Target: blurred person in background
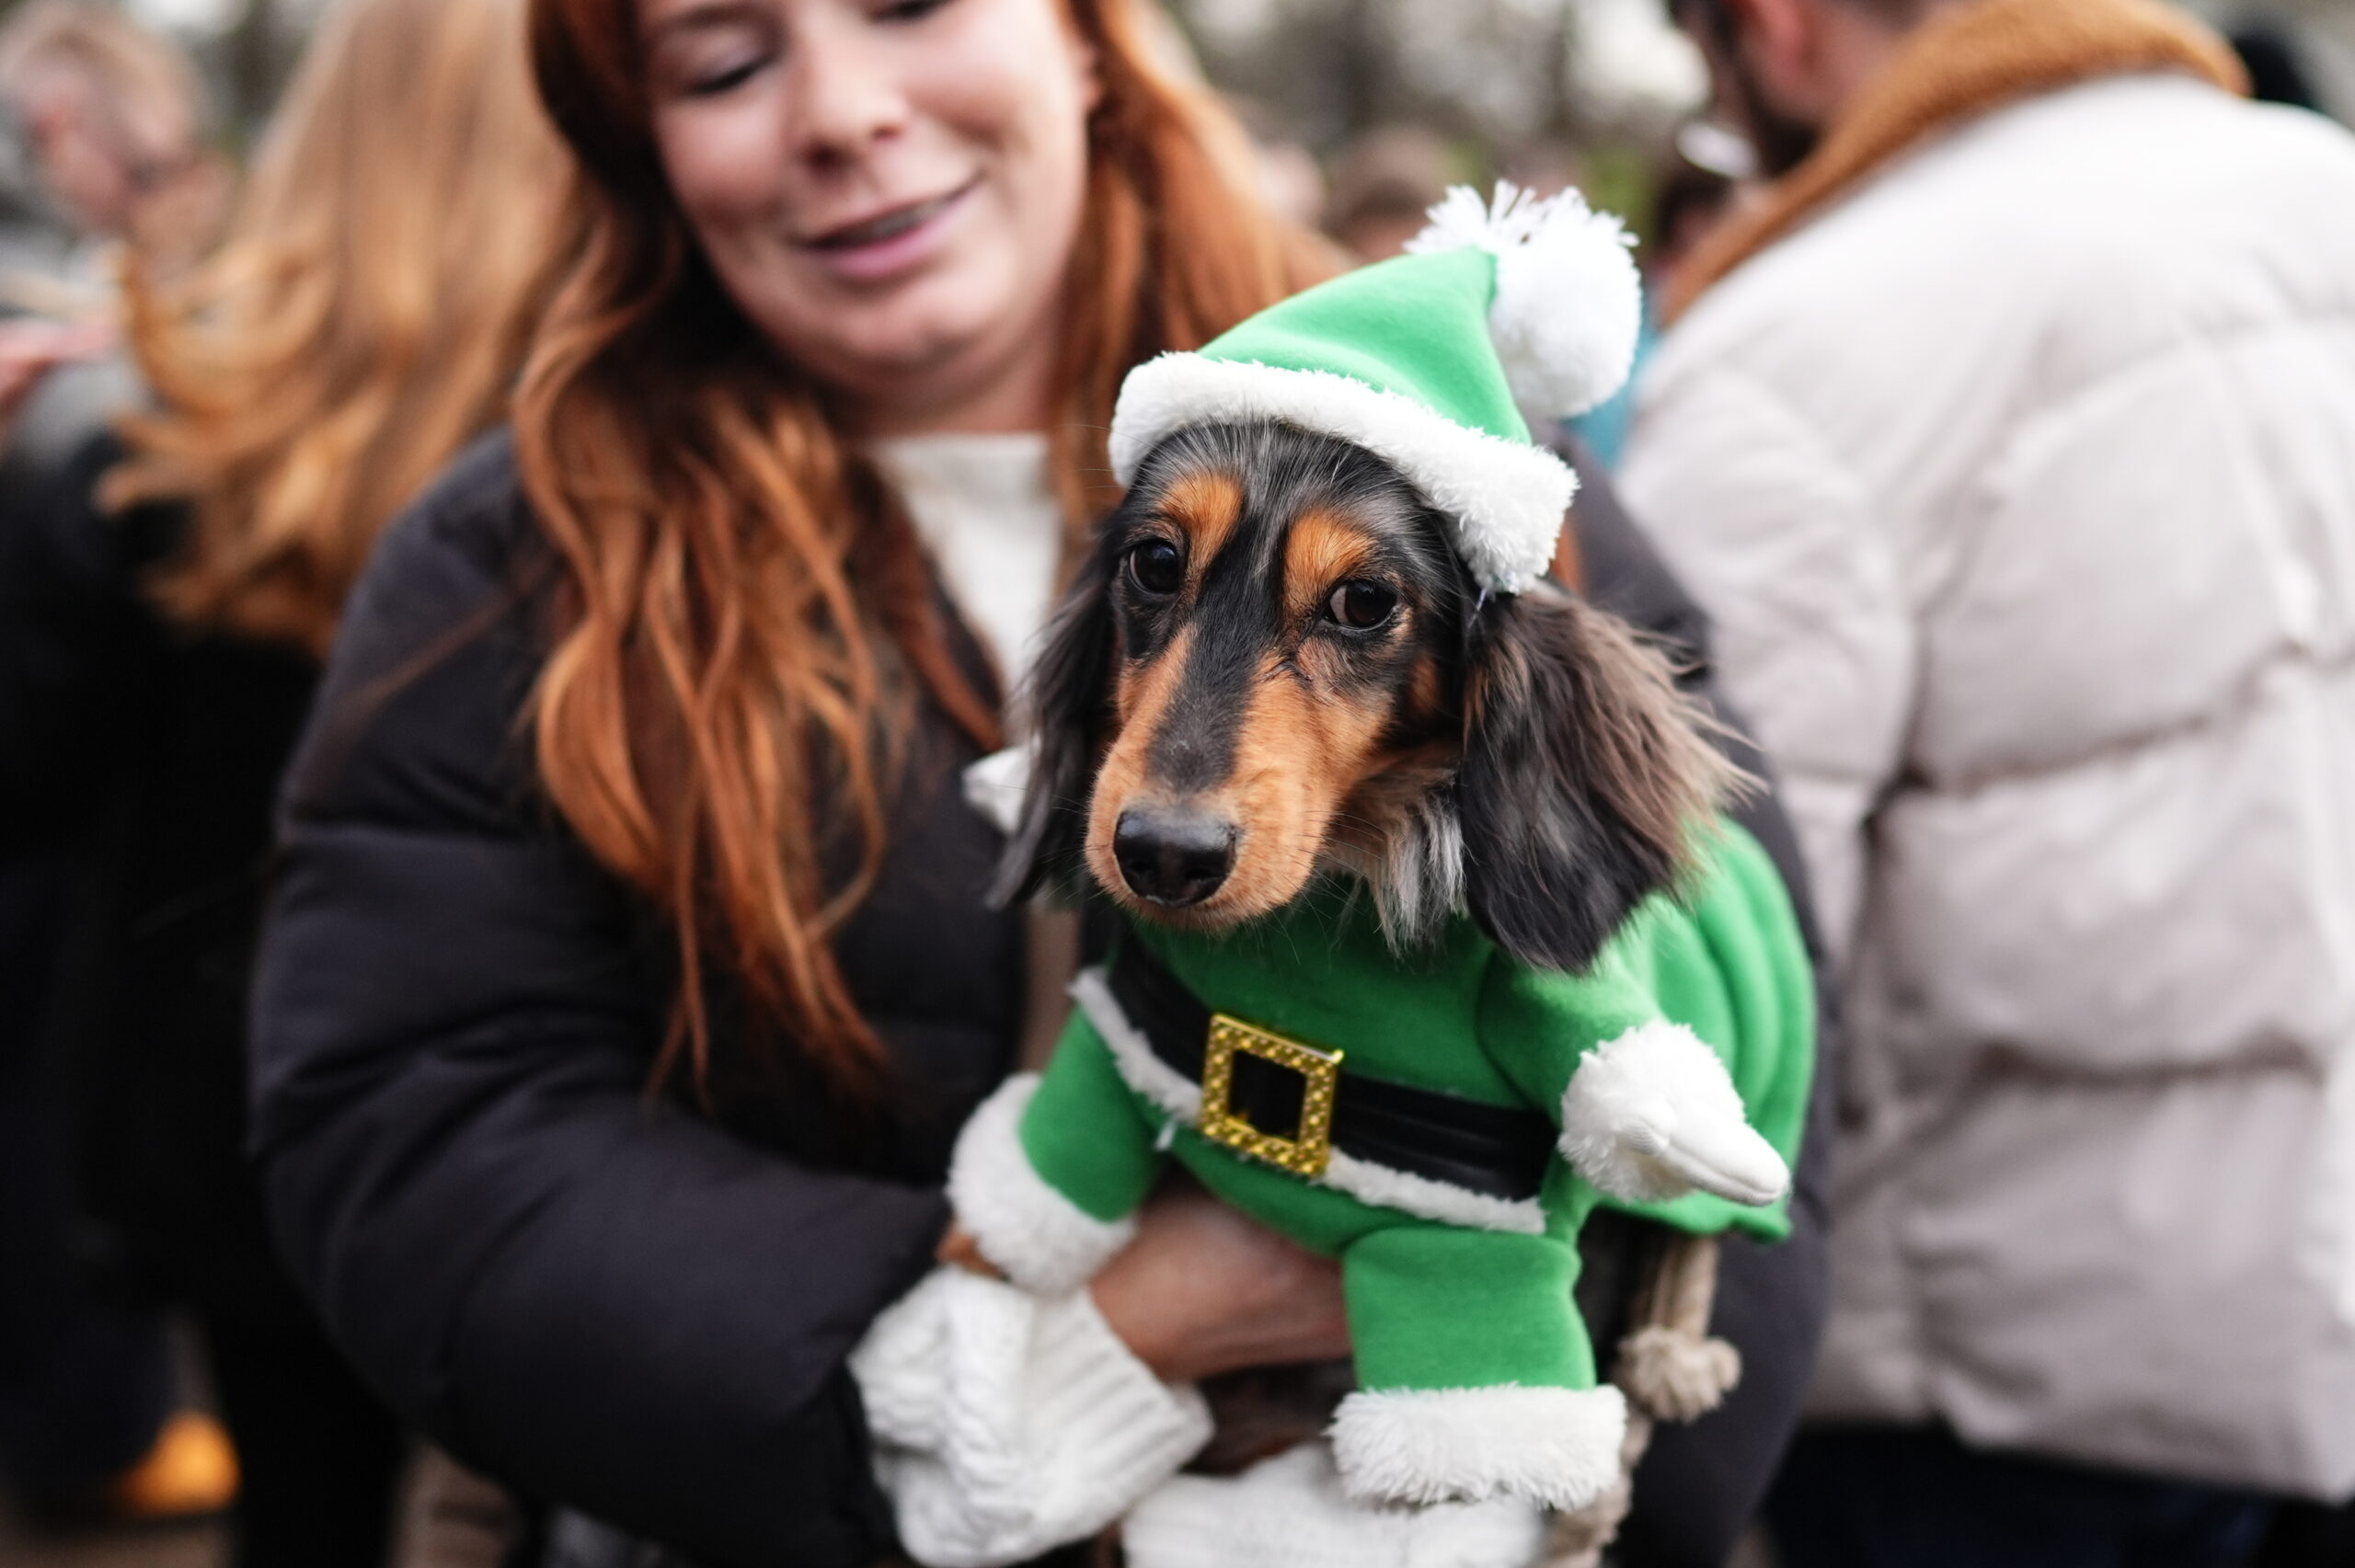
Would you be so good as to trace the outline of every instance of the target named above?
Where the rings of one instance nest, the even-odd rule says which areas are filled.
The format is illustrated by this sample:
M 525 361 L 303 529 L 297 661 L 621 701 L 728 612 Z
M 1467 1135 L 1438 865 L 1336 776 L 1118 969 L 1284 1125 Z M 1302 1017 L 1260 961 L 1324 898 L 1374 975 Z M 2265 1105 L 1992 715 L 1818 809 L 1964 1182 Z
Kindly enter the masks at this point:
M 155 277 L 184 268 L 213 243 L 231 188 L 228 164 L 205 142 L 207 106 L 195 69 L 183 51 L 103 0 L 30 0 L 0 21 L 0 134 L 14 219 L 0 241 L 0 504 L 28 495 L 101 423 L 136 396 L 136 377 L 116 349 L 115 269 L 127 255 Z
M 29 137 L 50 194 L 85 244 L 126 243 L 151 267 L 167 269 L 187 265 L 206 248 L 217 229 L 232 183 L 227 164 L 205 143 L 205 96 L 187 53 L 104 0 L 35 0 L 17 7 L 0 29 L 0 98 Z
M 117 1276 L 196 1318 L 220 1409 L 243 1467 L 236 1560 L 246 1568 L 374 1568 L 383 1558 L 402 1432 L 331 1348 L 274 1255 L 243 1144 L 245 997 L 268 860 L 272 798 L 351 584 L 383 524 L 468 440 L 502 418 L 555 247 L 564 163 L 528 82 L 520 4 L 508 0 L 350 0 L 328 17 L 266 136 L 222 249 L 194 269 L 134 265 L 125 329 L 154 406 L 75 455 L 40 505 L 8 506 L 0 540 L 0 849 L 73 844 L 54 1029 L 77 1082 L 80 1196 Z
M 1419 126 L 1395 125 L 1365 132 L 1344 145 L 1332 160 L 1324 225 L 1326 234 L 1360 262 L 1373 262 L 1394 258 L 1424 225 L 1430 208 L 1441 199 L 1451 181 L 1451 159 L 1445 143 L 1434 133 Z
M 1681 17 L 1709 57 L 1719 101 L 1780 179 L 1686 262 L 1623 475 L 1630 501 L 1714 616 L 1726 682 L 1783 770 L 1844 977 L 1850 1045 L 1834 1182 L 1835 1305 L 1811 1412 L 1772 1510 L 1790 1567 L 2234 1563 L 2254 1548 L 2275 1494 L 2344 1497 L 2355 1471 L 2355 138 L 2315 115 L 2246 103 L 2231 52 L 2183 14 L 2139 0 L 1685 0 Z
M 51 1016 L 71 858 L 52 835 L 0 855 L 0 1477 L 34 1523 L 61 1527 L 216 1514 L 235 1493 L 235 1465 L 217 1423 L 181 1410 L 162 1314 L 101 1289 L 76 1259 L 64 1080 Z M 110 258 L 146 241 L 181 261 L 202 235 L 155 218 L 167 210 L 209 226 L 188 195 L 224 179 L 201 138 L 205 116 L 195 74 L 179 52 L 111 6 L 45 2 L 17 6 L 0 24 L 0 535 L 16 530 L 75 450 L 136 394 L 136 378 L 118 353 Z
M 656 1562 L 630 1536 L 724 1568 L 865 1568 L 902 1550 L 927 1562 L 1016 1559 L 1094 1532 L 1186 1460 L 1211 1434 L 1191 1384 L 1223 1371 L 1340 1356 L 1347 1343 L 1336 1271 L 1202 1198 L 1166 1194 L 1091 1290 L 1047 1305 L 934 1260 L 948 1220 L 944 1168 L 964 1116 L 1063 1022 L 1070 958 L 1043 919 L 982 900 L 1003 838 L 960 795 L 960 769 L 994 748 L 1064 567 L 1109 501 L 1103 433 L 1127 369 L 1161 349 L 1196 346 L 1323 272 L 1325 247 L 1269 213 L 1224 111 L 1157 64 L 1136 0 L 958 0 L 879 9 L 855 0 L 533 0 L 541 91 L 580 161 L 582 246 L 540 332 L 508 432 L 477 445 L 386 536 L 355 597 L 285 798 L 283 870 L 255 990 L 256 1139 L 280 1238 L 340 1342 L 401 1411 L 477 1468 L 552 1505 L 551 1562 Z M 1805 1380 L 1821 1259 L 1794 1244 L 1784 1282 L 1752 1307 L 1798 1349 L 1759 1362 L 1698 1459 L 1763 1479 Z M 1690 605 L 1624 525 L 1580 546 L 1633 613 L 1691 631 Z

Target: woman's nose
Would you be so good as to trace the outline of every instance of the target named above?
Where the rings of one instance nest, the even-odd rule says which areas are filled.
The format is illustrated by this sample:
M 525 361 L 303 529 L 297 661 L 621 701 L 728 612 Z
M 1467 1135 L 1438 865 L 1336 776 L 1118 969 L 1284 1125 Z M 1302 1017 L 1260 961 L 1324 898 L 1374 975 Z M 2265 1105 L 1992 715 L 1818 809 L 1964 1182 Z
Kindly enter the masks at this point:
M 816 13 L 795 40 L 790 132 L 796 154 L 823 166 L 856 160 L 875 143 L 903 129 L 911 113 L 909 97 L 887 40 L 878 36 L 879 28 L 853 6 L 826 5 L 810 8 Z

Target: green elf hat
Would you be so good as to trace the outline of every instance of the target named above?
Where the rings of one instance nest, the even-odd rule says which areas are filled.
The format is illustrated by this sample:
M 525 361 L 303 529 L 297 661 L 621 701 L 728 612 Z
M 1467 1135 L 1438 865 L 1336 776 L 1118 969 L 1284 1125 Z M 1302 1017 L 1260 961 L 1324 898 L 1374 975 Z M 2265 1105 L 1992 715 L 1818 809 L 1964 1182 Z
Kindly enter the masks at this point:
M 1592 212 L 1576 190 L 1541 200 L 1505 182 L 1487 204 L 1469 188 L 1451 189 L 1404 256 L 1341 276 L 1258 314 L 1198 351 L 1165 353 L 1131 372 L 1118 399 L 1109 441 L 1116 479 L 1128 486 L 1146 455 L 1171 432 L 1198 424 L 1275 419 L 1349 441 L 1386 459 L 1456 524 L 1458 554 L 1487 589 L 1522 591 L 1547 570 L 1577 480 L 1567 465 L 1533 441 L 1522 410 L 1546 421 L 1580 414 L 1609 399 L 1627 379 L 1639 331 L 1642 296 L 1627 235 L 1615 218 Z

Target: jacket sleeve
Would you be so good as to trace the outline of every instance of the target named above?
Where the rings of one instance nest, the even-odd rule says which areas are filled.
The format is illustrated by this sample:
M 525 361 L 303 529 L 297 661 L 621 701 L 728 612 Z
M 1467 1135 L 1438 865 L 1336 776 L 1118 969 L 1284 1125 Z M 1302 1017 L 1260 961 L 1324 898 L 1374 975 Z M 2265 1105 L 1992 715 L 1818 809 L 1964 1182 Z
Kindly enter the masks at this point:
M 648 978 L 631 900 L 554 824 L 532 790 L 521 714 L 537 644 L 502 566 L 429 500 L 387 538 L 357 596 L 287 795 L 282 873 L 254 991 L 254 1139 L 281 1246 L 345 1351 L 394 1406 L 458 1454 L 535 1498 L 562 1503 L 726 1568 L 867 1566 L 890 1551 L 890 1516 L 872 1477 L 863 1412 L 844 1360 L 883 1310 L 924 1276 L 948 1213 L 940 1193 L 798 1165 L 646 1094 L 665 997 Z
M 1865 896 L 1863 839 L 1868 818 L 1900 768 L 1919 645 L 1891 544 L 1876 528 L 1862 484 L 1776 391 L 1736 369 L 1716 365 L 1666 367 L 1646 398 L 1621 482 L 1628 505 L 1710 615 L 1719 669 L 1731 697 L 1776 765 L 1785 802 L 1807 853 L 1824 931 L 1835 963 L 1848 952 Z

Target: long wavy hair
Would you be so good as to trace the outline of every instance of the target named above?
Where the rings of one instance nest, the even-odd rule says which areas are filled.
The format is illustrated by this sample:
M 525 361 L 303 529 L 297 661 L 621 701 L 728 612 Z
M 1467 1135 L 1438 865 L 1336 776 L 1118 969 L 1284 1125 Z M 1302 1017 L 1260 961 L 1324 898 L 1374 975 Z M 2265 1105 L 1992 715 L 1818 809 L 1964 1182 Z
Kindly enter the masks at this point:
M 132 268 L 126 287 L 130 343 L 158 405 L 122 426 L 131 454 L 108 482 L 109 501 L 182 500 L 193 513 L 185 546 L 151 584 L 158 602 L 178 622 L 326 651 L 346 597 L 382 527 L 471 439 L 503 419 L 532 331 L 553 287 L 569 162 L 532 88 L 522 0 L 350 0 L 329 15 L 270 128 L 221 248 L 192 272 L 161 282 Z
M 659 905 L 675 929 L 682 984 L 656 1079 L 687 1062 L 700 1084 L 710 1063 L 705 981 L 723 972 L 756 1009 L 771 1050 L 779 1040 L 854 1099 L 881 1087 L 881 1049 L 832 957 L 830 937 L 870 886 L 884 847 L 888 792 L 916 702 L 933 701 L 980 744 L 996 744 L 996 718 L 947 654 L 918 545 L 894 498 L 843 433 L 826 393 L 760 339 L 700 258 L 667 188 L 657 154 L 630 0 L 532 0 L 532 48 L 545 101 L 586 172 L 579 194 L 585 246 L 543 326 L 519 395 L 514 423 L 523 486 L 562 564 L 557 640 L 536 691 L 536 761 L 554 803 L 593 853 Z M 1310 280 L 1323 256 L 1269 214 L 1253 189 L 1243 133 L 1205 94 L 1164 67 L 1139 0 L 1066 0 L 1070 20 L 1095 52 L 1103 92 L 1092 117 L 1084 219 L 1071 266 L 1050 422 L 1055 483 L 1074 532 L 1110 498 L 1104 432 L 1125 370 L 1160 350 L 1193 347 Z

